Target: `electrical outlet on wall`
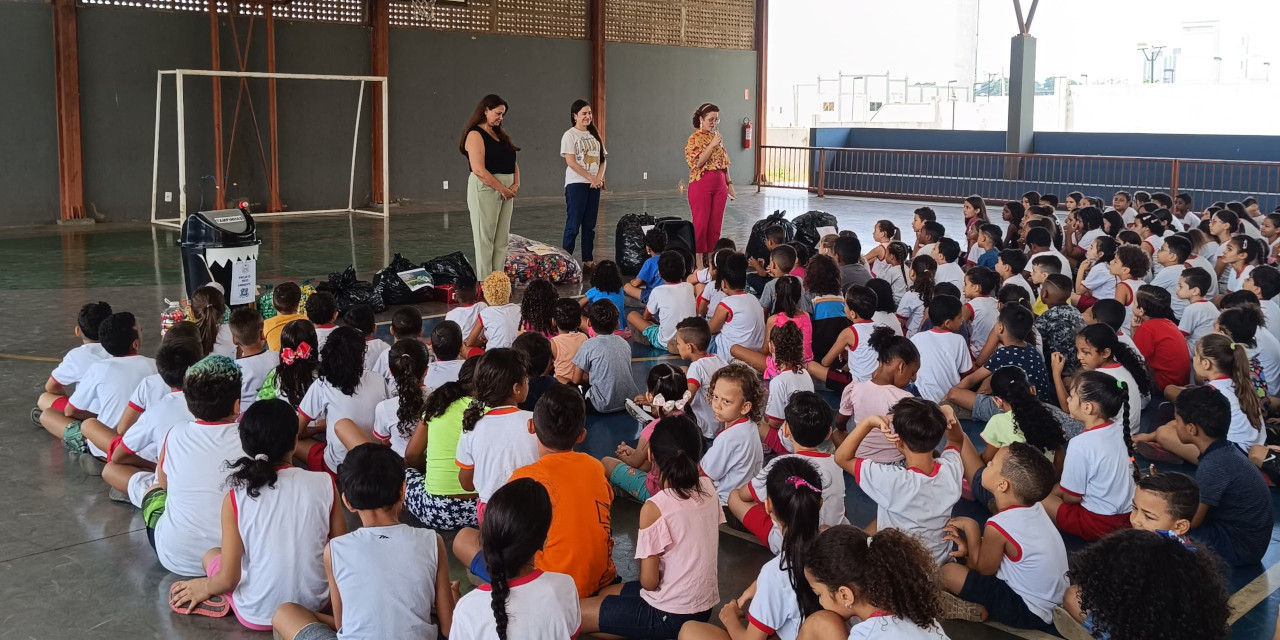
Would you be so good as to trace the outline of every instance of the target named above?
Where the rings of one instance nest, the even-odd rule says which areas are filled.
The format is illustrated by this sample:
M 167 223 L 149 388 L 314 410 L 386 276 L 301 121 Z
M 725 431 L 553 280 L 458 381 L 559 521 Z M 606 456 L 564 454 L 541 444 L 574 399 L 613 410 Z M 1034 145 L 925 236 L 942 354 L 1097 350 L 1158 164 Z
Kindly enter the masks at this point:
M 646 180 L 647 180 L 648 176 L 647 172 L 643 172 L 643 179 Z
M 443 181 L 443 188 L 444 190 L 448 190 L 449 188 L 449 183 L 446 179 L 446 181 Z
M 167 192 L 164 192 L 164 201 L 167 203 L 172 202 L 173 198 L 173 193 L 169 191 L 165 191 Z

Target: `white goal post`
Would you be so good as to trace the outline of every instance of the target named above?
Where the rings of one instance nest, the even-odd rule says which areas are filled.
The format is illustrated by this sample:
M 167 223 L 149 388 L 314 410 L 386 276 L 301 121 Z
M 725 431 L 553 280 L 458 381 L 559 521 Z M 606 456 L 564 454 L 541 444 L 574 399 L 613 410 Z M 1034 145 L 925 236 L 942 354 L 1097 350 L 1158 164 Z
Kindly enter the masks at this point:
M 359 82 L 360 89 L 357 102 L 349 180 L 348 200 L 345 208 L 297 211 L 253 213 L 254 218 L 259 218 L 313 214 L 359 213 L 388 219 L 390 198 L 389 181 L 388 91 L 386 76 L 335 75 L 174 69 L 157 71 L 156 112 L 150 220 L 152 224 L 179 228 L 188 216 L 187 195 L 187 181 L 184 98 L 184 79 L 189 76 L 208 77 L 235 77 L 279 79 Z M 373 133 L 381 137 L 382 185 L 383 202 L 380 211 L 357 208 L 354 201 L 356 163 L 360 137 L 360 126 L 365 86 L 370 83 L 378 83 L 372 90 L 381 92 L 382 127 L 380 131 Z M 173 76 L 175 81 L 178 200 L 179 217 L 163 218 L 157 217 L 157 199 L 159 188 L 162 101 L 165 76 Z M 221 190 L 225 185 L 216 185 Z

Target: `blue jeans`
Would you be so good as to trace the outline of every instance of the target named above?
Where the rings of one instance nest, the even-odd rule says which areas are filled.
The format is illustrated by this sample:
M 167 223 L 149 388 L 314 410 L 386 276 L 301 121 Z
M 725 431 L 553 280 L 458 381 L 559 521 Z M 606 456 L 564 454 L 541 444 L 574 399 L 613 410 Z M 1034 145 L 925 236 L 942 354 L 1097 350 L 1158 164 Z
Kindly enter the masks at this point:
M 565 186 L 567 220 L 561 246 L 572 255 L 579 230 L 582 235 L 582 254 L 584 263 L 592 261 L 601 189 L 595 189 L 586 183 L 573 183 Z

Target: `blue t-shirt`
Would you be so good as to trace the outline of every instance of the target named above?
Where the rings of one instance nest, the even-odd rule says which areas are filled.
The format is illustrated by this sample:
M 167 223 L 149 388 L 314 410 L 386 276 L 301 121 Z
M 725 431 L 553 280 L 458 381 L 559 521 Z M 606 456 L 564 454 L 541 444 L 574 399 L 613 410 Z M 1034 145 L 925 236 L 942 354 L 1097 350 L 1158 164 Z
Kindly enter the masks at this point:
M 992 248 L 987 251 L 978 258 L 977 265 L 993 269 L 995 269 L 998 259 L 999 250 Z
M 1273 506 L 1269 489 L 1258 470 L 1242 451 L 1225 439 L 1218 439 L 1201 454 L 1194 477 L 1200 489 L 1200 503 L 1210 506 L 1202 527 L 1189 531 L 1188 537 L 1208 543 L 1232 565 L 1251 564 L 1260 560 L 1267 549 L 1274 521 Z M 1228 549 L 1219 548 L 1225 543 L 1231 545 Z
M 619 314 L 619 330 L 625 330 L 627 326 L 624 310 L 625 302 L 625 294 L 621 291 L 611 293 L 607 293 L 593 287 L 584 294 L 589 303 L 593 303 L 599 300 L 604 299 L 613 303 L 618 310 Z
M 638 274 L 637 277 L 643 281 L 644 288 L 642 292 L 641 302 L 647 302 L 650 294 L 653 289 L 663 284 L 663 280 L 659 274 L 658 267 L 658 256 L 651 256 L 646 260 Z

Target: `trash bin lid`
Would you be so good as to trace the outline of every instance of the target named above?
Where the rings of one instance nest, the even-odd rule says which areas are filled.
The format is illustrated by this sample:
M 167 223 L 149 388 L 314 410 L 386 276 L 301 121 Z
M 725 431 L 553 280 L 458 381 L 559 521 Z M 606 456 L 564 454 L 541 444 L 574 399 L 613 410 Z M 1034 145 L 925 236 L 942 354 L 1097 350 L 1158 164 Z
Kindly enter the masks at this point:
M 198 212 L 190 216 L 184 221 L 181 234 L 183 246 L 240 246 L 258 243 L 254 221 L 247 209 L 247 203 L 242 203 L 242 208 L 205 211 Z

